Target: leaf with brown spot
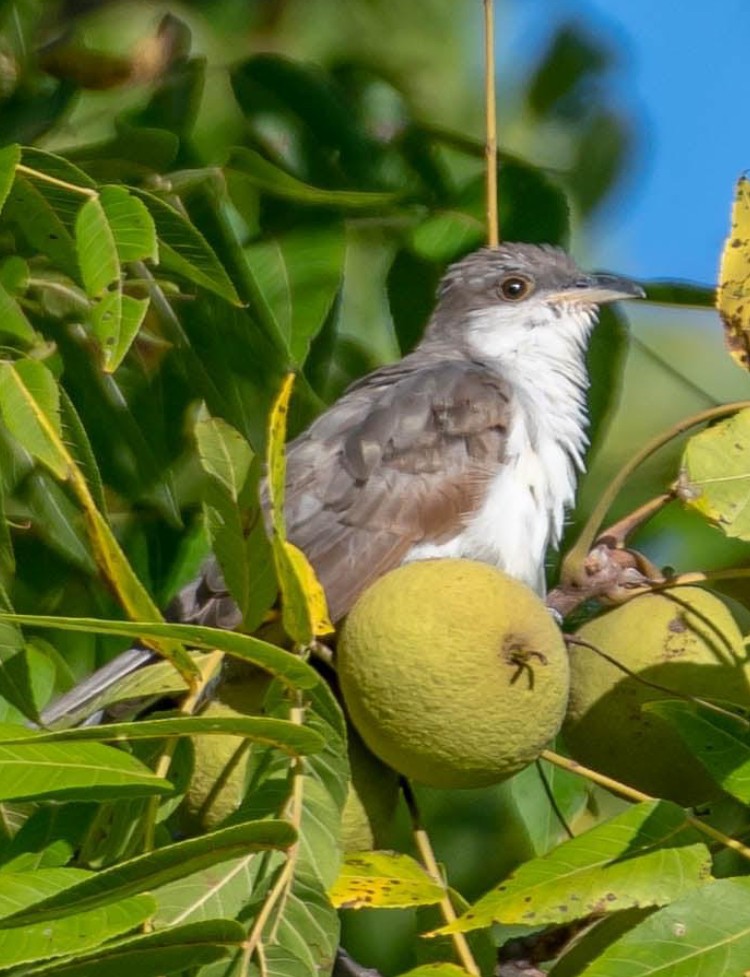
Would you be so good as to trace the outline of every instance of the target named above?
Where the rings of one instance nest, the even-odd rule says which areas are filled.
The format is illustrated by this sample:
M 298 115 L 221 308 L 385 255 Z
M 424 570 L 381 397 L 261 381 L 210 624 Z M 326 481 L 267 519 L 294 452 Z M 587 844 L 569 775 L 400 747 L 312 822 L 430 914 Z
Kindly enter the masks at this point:
M 455 922 L 436 931 L 432 935 L 465 932 L 499 923 L 507 924 L 530 923 L 541 925 L 562 923 L 594 913 L 619 911 L 636 905 L 657 906 L 666 904 L 708 881 L 711 855 L 693 830 L 687 827 L 683 810 L 668 802 L 652 801 L 634 806 L 622 814 L 562 844 L 544 856 L 525 863 L 498 888 L 491 890 Z
M 724 325 L 726 342 L 730 353 L 736 362 L 746 370 L 750 370 L 750 182 L 744 175 L 737 184 L 731 218 L 731 230 L 723 248 L 719 276 L 719 287 L 717 293 L 717 308 Z
M 445 896 L 442 887 L 431 879 L 422 867 L 409 856 L 391 852 L 363 852 L 346 857 L 338 878 L 329 891 L 330 898 L 336 908 L 358 909 L 366 907 L 375 908 L 401 908 L 432 905 L 439 902 Z

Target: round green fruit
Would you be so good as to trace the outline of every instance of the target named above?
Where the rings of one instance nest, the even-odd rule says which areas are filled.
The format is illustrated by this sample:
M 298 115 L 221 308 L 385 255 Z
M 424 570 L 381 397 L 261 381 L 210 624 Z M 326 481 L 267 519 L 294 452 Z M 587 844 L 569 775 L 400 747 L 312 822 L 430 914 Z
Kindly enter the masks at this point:
M 486 564 L 460 558 L 411 562 L 382 577 L 360 597 L 345 622 L 337 652 L 337 669 L 348 713 L 367 746 L 385 763 L 416 781 L 435 787 L 480 787 L 501 781 L 533 761 L 558 731 L 565 712 L 569 682 L 568 659 L 561 634 L 542 600 L 525 585 Z
M 582 626 L 577 636 L 602 650 L 635 675 L 629 675 L 587 647 L 571 646 L 571 688 L 569 706 L 563 735 L 573 757 L 581 763 L 640 790 L 685 805 L 699 804 L 717 795 L 719 788 L 669 724 L 654 714 L 641 711 L 645 702 L 669 698 L 669 690 L 700 697 L 724 699 L 750 706 L 750 672 L 741 634 L 727 607 L 716 596 L 700 588 L 685 587 L 638 597 Z M 658 689 L 643 683 L 639 678 L 663 687 Z
M 238 753 L 244 742 L 242 736 L 211 734 L 199 734 L 192 737 L 194 760 L 193 772 L 184 801 L 184 819 L 186 826 L 192 829 L 210 830 L 230 816 L 240 805 L 244 797 L 250 750 Z M 247 714 L 223 702 L 212 701 L 199 714 L 204 717 L 229 717 Z

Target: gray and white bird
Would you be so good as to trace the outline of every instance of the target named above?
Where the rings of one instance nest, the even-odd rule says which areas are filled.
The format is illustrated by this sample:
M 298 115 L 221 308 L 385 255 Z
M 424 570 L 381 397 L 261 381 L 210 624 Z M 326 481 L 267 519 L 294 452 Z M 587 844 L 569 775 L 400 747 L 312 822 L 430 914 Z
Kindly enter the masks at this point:
M 289 539 L 305 552 L 325 589 L 332 620 L 341 620 L 368 584 L 405 561 L 442 556 L 474 558 L 498 567 L 543 593 L 546 551 L 560 541 L 565 512 L 572 504 L 587 445 L 586 348 L 601 303 L 644 296 L 641 287 L 623 277 L 584 273 L 564 251 L 548 246 L 507 244 L 474 252 L 449 268 L 440 284 L 436 306 L 419 346 L 397 363 L 380 368 L 356 382 L 287 447 L 286 525 Z M 242 617 L 227 590 L 215 561 L 209 561 L 200 578 L 180 592 L 168 612 L 169 619 L 235 628 Z M 146 649 L 132 649 L 52 704 L 41 717 L 51 724 L 154 656 Z

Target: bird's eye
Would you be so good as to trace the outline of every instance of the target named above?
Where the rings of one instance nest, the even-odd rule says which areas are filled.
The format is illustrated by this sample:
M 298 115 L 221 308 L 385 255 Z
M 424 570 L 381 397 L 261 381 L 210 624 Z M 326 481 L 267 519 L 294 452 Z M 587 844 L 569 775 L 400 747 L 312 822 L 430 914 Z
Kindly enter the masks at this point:
M 509 301 L 519 301 L 529 294 L 531 287 L 529 281 L 524 278 L 517 276 L 511 276 L 504 279 L 500 284 L 500 292 L 503 298 Z

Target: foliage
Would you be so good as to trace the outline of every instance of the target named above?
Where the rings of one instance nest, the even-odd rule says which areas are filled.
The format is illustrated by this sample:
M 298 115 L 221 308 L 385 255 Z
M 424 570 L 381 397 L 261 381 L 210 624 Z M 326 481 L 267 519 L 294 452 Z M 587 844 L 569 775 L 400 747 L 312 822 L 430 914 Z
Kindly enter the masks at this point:
M 248 974 L 310 975 L 329 972 L 342 934 L 334 906 L 416 907 L 425 912 L 418 955 L 433 962 L 410 973 L 458 974 L 445 933 L 483 929 L 468 944 L 485 972 L 493 969 L 496 943 L 583 919 L 586 931 L 566 954 L 550 953 L 556 975 L 693 973 L 696 958 L 717 975 L 747 969 L 747 850 L 723 833 L 747 829 L 747 719 L 734 705 L 665 699 L 648 707 L 675 728 L 735 806 L 713 806 L 696 819 L 670 803 L 642 796 L 630 807 L 544 760 L 486 795 L 486 809 L 503 812 L 502 830 L 491 824 L 481 859 L 496 875 L 466 880 L 473 905 L 405 852 L 341 854 L 340 824 L 350 785 L 345 721 L 323 665 L 308 660 L 329 630 L 323 597 L 303 556 L 283 538 L 283 444 L 362 371 L 414 347 L 445 265 L 483 243 L 482 140 L 432 123 L 404 75 L 362 53 L 318 66 L 276 54 L 241 51 L 226 70 L 192 53 L 190 29 L 171 14 L 132 52 L 106 53 L 82 44 L 70 6 L 0 3 L 0 94 L 4 123 L 0 153 L 0 609 L 0 969 L 10 975 L 183 974 L 193 977 L 244 977 Z M 566 25 L 526 81 L 524 108 L 540 131 L 563 133 L 569 168 L 556 178 L 520 154 L 500 157 L 501 227 L 507 239 L 567 244 L 573 215 L 588 215 L 606 199 L 626 161 L 630 127 L 595 92 L 611 57 L 595 40 Z M 678 486 L 664 502 L 690 507 L 745 540 L 747 414 L 738 414 L 689 441 Z M 121 710 L 112 725 L 36 730 L 44 705 L 136 638 L 159 651 L 165 662 L 132 676 L 93 704 Z M 212 548 L 243 618 L 240 632 L 164 622 L 160 611 L 193 575 Z M 604 438 L 625 345 L 623 323 L 612 313 L 591 347 L 593 436 Z M 238 741 L 197 811 L 187 805 L 197 735 Z M 652 298 L 676 305 L 707 304 L 706 289 L 659 282 Z M 274 541 L 269 544 L 257 502 L 262 461 L 271 471 Z M 70 119 L 82 106 L 104 105 L 107 123 L 68 139 Z M 205 139 L 214 106 L 210 68 L 226 87 L 223 136 Z M 219 824 L 209 823 L 212 801 L 235 783 L 239 797 Z M 706 845 L 706 832 L 740 856 L 729 868 Z M 738 342 L 736 262 L 731 265 L 731 340 Z M 423 908 L 451 901 L 460 918 L 452 923 Z M 234 706 L 226 715 L 201 714 L 212 695 Z M 258 5 L 257 28 L 273 33 L 275 19 Z M 227 45 L 236 4 L 220 6 Z M 55 23 L 66 28 L 52 45 L 37 42 Z M 689 928 L 693 963 L 678 940 Z M 283 628 L 272 609 L 281 588 Z M 426 812 L 441 807 L 425 793 Z

